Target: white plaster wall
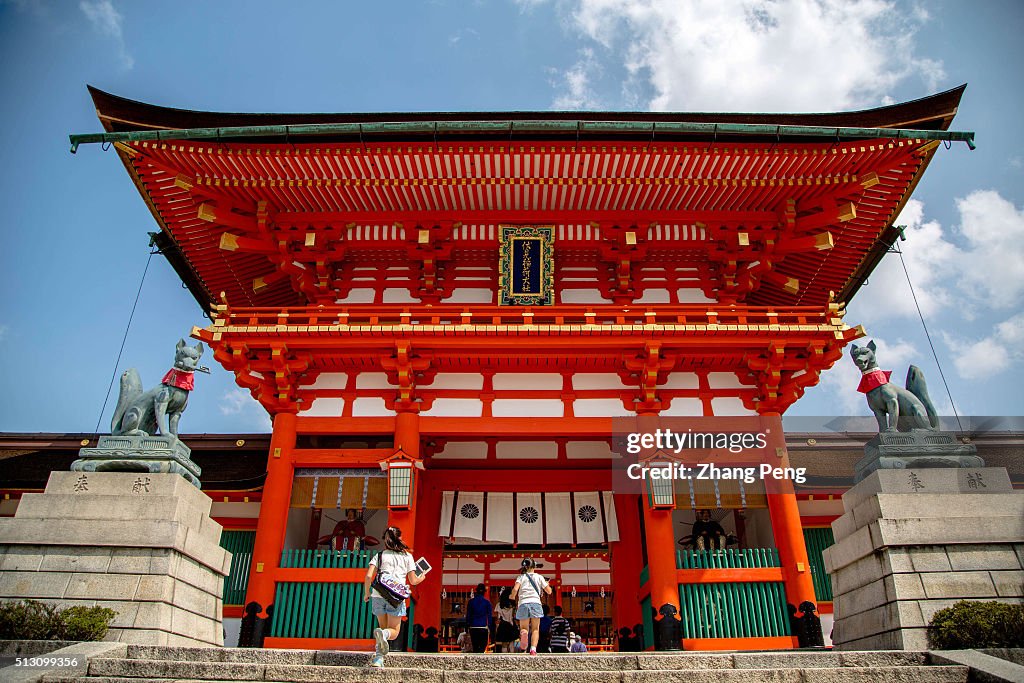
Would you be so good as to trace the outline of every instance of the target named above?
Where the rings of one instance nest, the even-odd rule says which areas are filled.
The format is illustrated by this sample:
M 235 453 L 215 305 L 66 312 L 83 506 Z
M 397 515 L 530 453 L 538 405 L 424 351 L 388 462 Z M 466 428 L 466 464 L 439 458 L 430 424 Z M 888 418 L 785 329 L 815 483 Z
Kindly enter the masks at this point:
M 486 459 L 488 448 L 487 442 L 448 442 L 442 450 L 434 455 L 433 458 L 450 459 Z
M 226 517 L 243 518 L 258 518 L 259 514 L 260 502 L 231 502 L 227 503 L 214 501 L 211 507 L 211 517 L 218 517 L 222 518 Z
M 481 390 L 483 386 L 483 379 L 482 375 L 471 373 L 438 373 L 431 384 L 427 385 L 429 389 L 440 389 Z
M 688 372 L 674 372 L 669 374 L 668 378 L 664 384 L 660 385 L 661 388 L 670 389 L 699 389 L 699 379 L 696 373 Z
M 564 413 L 564 405 L 561 400 L 553 399 L 495 399 L 491 405 L 492 415 L 496 417 L 562 417 Z
M 386 288 L 382 294 L 382 303 L 415 303 L 419 301 L 418 299 L 413 297 L 409 292 L 408 289 L 402 288 Z
M 641 297 L 635 301 L 638 304 L 662 304 L 669 303 L 670 299 L 669 291 L 666 289 L 646 289 Z
M 478 417 L 482 416 L 483 402 L 477 399 L 445 398 L 437 398 L 433 402 L 429 410 L 421 411 L 420 415 L 429 416 L 454 417 Z
M 346 297 L 336 299 L 336 303 L 350 303 L 354 304 L 359 303 L 373 303 L 375 295 L 374 289 L 358 288 L 351 289 Z
M 700 288 L 681 288 L 677 290 L 677 296 L 680 303 L 714 303 L 714 300 L 707 297 Z
M 604 441 L 570 441 L 566 443 L 566 455 L 568 459 L 618 459 L 622 457 L 613 451 L 608 443 Z
M 619 375 L 614 373 L 575 373 L 572 378 L 572 385 L 575 390 L 591 390 L 616 389 L 629 388 L 623 384 Z
M 395 387 L 389 383 L 386 373 L 370 372 L 359 373 L 356 379 L 356 389 L 390 389 Z
M 447 303 L 468 303 L 488 304 L 493 302 L 493 290 L 484 288 L 455 288 L 452 292 L 451 296 L 444 300 Z
M 672 399 L 670 407 L 660 412 L 661 416 L 704 416 L 702 400 L 698 399 L 677 397 Z
M 716 416 L 750 416 L 757 415 L 756 411 L 751 410 L 744 407 L 742 400 L 737 397 L 727 397 L 723 398 L 715 398 L 711 400 L 713 413 Z
M 341 398 L 325 398 L 316 398 L 309 406 L 299 411 L 299 414 L 310 417 L 339 417 L 342 415 L 345 401 Z
M 801 516 L 815 516 L 842 515 L 844 512 L 841 496 L 837 495 L 831 501 L 826 498 L 811 500 L 798 500 L 798 508 Z
M 610 299 L 603 298 L 599 289 L 562 289 L 559 294 L 560 301 L 564 304 L 600 304 L 609 303 Z
M 576 399 L 573 403 L 573 414 L 577 417 L 603 417 L 628 416 L 632 414 L 625 409 L 621 400 L 617 399 Z
M 493 376 L 493 389 L 498 390 L 562 390 L 562 375 L 555 373 L 498 373 Z
M 312 508 L 289 508 L 288 511 L 284 549 L 305 548 L 307 544 L 312 511 Z
M 383 398 L 367 397 L 356 399 L 353 404 L 353 409 L 352 413 L 353 417 L 367 417 L 392 416 L 396 413 L 387 409 Z
M 708 382 L 711 389 L 743 388 L 747 385 L 742 384 L 737 376 L 735 372 L 710 372 L 708 375 Z
M 346 373 L 320 373 L 313 384 L 307 387 L 313 389 L 343 389 L 347 386 L 348 376 Z
M 501 459 L 557 459 L 558 444 L 554 442 L 536 441 L 530 441 L 514 442 L 510 441 L 496 443 L 496 458 Z

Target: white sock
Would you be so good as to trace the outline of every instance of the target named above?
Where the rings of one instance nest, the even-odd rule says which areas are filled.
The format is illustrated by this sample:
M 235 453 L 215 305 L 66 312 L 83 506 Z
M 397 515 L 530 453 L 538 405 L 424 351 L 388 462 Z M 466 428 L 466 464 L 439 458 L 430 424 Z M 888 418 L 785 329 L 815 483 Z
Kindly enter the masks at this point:
M 392 638 L 391 634 L 390 629 L 386 628 L 382 628 L 383 636 L 384 634 L 384 639 L 390 641 Z

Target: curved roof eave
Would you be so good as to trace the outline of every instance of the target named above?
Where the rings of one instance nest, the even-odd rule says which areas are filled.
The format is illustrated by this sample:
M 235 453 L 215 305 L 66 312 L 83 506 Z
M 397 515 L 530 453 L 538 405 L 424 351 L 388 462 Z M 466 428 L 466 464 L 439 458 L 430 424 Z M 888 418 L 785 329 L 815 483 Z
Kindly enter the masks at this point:
M 87 86 L 96 108 L 97 114 L 106 132 L 120 132 L 165 129 L 219 128 L 258 126 L 342 123 L 484 121 L 611 121 L 634 122 L 684 121 L 696 123 L 742 123 L 747 124 L 879 128 L 912 128 L 924 130 L 948 130 L 967 84 L 913 101 L 869 109 L 834 113 L 758 113 L 583 111 L 426 112 L 336 113 L 247 113 L 198 111 L 166 107 L 136 101 Z

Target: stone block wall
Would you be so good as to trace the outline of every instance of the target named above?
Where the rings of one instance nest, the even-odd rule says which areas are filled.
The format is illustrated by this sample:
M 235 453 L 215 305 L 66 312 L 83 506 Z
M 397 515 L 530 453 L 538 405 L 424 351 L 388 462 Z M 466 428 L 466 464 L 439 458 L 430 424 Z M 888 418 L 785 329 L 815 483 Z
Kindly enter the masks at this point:
M 1014 603 L 1024 602 L 1024 492 L 1014 492 L 1004 469 L 979 468 L 975 469 L 878 470 L 842 496 L 846 513 L 832 524 L 836 542 L 824 555 L 826 569 L 830 572 L 834 597 L 834 647 L 845 650 L 884 649 L 927 650 L 927 624 L 936 612 L 961 600 L 997 600 Z
M 223 646 L 222 601 L 223 578 L 230 569 L 230 555 L 219 546 L 221 527 L 210 518 L 210 498 L 176 474 L 53 472 L 43 494 L 25 494 L 14 518 L 0 520 L 0 599 L 40 599 L 63 607 L 74 605 L 110 607 L 118 613 L 107 639 L 136 644 L 186 646 Z

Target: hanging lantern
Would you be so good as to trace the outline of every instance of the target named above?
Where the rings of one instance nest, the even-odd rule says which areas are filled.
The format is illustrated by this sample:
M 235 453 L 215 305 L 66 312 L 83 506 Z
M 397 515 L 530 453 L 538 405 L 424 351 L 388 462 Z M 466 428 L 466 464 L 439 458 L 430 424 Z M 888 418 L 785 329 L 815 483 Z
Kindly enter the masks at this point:
M 601 586 L 599 594 L 601 598 L 605 598 L 606 596 L 606 592 L 604 586 Z
M 441 599 L 443 600 L 447 598 L 447 593 L 444 587 L 442 587 L 441 595 Z
M 388 509 L 409 509 L 412 505 L 414 493 L 415 475 L 413 471 L 417 468 L 423 469 L 422 461 L 413 458 L 399 448 L 393 455 L 380 463 L 380 468 L 388 473 Z
M 657 479 L 651 478 L 647 480 L 647 492 L 650 505 L 652 509 L 658 509 L 675 508 L 675 503 L 674 485 L 672 479 Z M 650 465 L 663 465 L 672 461 L 661 451 L 655 452 L 655 458 L 662 458 L 656 462 L 648 461 Z
M 572 587 L 571 595 L 573 598 L 577 597 L 577 591 L 575 586 Z

